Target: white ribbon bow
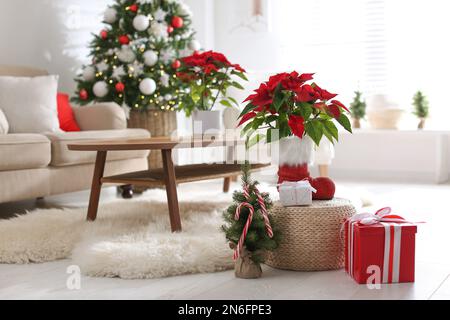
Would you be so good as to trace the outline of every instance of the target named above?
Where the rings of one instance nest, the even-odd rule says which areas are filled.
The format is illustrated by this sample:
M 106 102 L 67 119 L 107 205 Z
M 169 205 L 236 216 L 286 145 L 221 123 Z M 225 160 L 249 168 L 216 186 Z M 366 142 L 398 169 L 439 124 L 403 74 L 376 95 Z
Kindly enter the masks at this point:
M 381 222 L 409 222 L 399 217 L 398 218 L 390 217 L 384 217 L 390 215 L 391 211 L 392 211 L 390 207 L 384 207 L 386 208 L 382 208 L 375 212 L 375 214 L 369 213 L 360 213 L 353 216 L 348 220 L 351 222 L 358 222 L 365 225 L 370 225 L 375 224 Z

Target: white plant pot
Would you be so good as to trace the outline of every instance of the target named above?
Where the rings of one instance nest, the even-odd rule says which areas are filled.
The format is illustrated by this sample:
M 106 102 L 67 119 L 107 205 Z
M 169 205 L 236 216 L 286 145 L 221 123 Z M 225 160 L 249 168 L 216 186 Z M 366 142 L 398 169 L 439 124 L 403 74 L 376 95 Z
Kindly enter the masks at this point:
M 222 120 L 220 111 L 205 111 L 195 110 L 192 115 L 193 125 L 193 131 L 194 135 L 205 135 L 203 134 L 212 135 L 216 135 L 221 133 L 221 124 Z
M 286 165 L 293 166 L 306 164 L 311 165 L 314 160 L 314 143 L 309 136 L 305 136 L 301 139 L 296 136 L 291 136 L 280 139 L 279 144 L 279 159 L 278 161 L 279 165 Z

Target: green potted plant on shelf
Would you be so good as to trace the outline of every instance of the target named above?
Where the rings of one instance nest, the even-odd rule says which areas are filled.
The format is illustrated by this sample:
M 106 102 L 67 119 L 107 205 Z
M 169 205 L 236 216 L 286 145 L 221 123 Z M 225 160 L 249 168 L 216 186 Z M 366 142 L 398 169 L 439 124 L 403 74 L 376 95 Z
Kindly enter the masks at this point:
M 178 110 L 183 110 L 188 117 L 192 115 L 194 123 L 194 133 L 198 133 L 195 127 L 196 122 L 200 122 L 202 126 L 201 133 L 216 131 L 220 130 L 221 124 L 220 110 L 212 110 L 219 104 L 228 107 L 239 107 L 238 103 L 234 98 L 227 94 L 228 88 L 233 87 L 239 89 L 244 89 L 237 79 L 247 80 L 244 69 L 240 65 L 230 63 L 228 59 L 221 53 L 210 51 L 200 53 L 196 52 L 192 55 L 181 59 L 181 65 L 177 73 L 177 77 L 188 84 L 188 93 L 184 94 L 181 101 L 178 106 Z
M 359 128 L 361 127 L 360 120 L 365 118 L 366 110 L 366 104 L 365 100 L 362 99 L 362 93 L 359 91 L 355 91 L 355 96 L 353 100 L 350 105 L 350 109 L 353 121 L 353 128 Z
M 413 114 L 416 115 L 419 119 L 418 129 L 421 130 L 424 128 L 426 118 L 429 116 L 429 105 L 428 101 L 426 97 L 421 91 L 417 91 L 413 98 L 413 103 L 414 109 Z

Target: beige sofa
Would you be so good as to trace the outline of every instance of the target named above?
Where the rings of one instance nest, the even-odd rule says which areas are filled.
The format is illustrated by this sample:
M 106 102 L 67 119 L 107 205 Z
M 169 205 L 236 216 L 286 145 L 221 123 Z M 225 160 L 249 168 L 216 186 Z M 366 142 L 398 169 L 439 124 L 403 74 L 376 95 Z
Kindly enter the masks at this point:
M 0 134 L 0 203 L 77 191 L 90 188 L 95 158 L 95 152 L 87 152 L 71 151 L 67 150 L 67 144 L 94 139 L 117 139 L 146 138 L 150 136 L 148 131 L 141 129 L 127 129 L 125 113 L 116 103 L 104 103 L 90 106 L 74 108 L 75 117 L 82 131 L 78 132 L 45 133 L 41 134 Z M 138 170 L 143 170 L 147 168 L 147 151 L 118 151 L 109 153 L 105 170 L 105 174 L 116 174 Z M 21 76 L 31 76 L 46 75 L 46 71 L 22 67 L 0 66 L 0 75 Z

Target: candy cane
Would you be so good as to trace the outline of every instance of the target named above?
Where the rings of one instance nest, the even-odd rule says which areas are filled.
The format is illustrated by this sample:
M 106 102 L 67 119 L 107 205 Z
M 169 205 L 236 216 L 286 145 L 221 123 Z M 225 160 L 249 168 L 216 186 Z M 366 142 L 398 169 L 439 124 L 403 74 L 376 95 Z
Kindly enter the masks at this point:
M 243 202 L 237 206 L 235 214 L 235 220 L 239 220 L 241 209 L 243 207 L 248 207 L 250 212 L 242 233 L 237 246 L 234 252 L 233 259 L 236 260 L 242 252 L 244 242 L 253 218 L 254 208 L 251 204 L 247 202 Z M 254 187 L 254 191 L 257 197 L 257 200 L 260 207 L 261 211 L 265 224 L 266 232 L 271 239 L 273 236 L 273 232 L 268 215 L 267 209 L 265 205 L 264 200 L 261 195 L 258 189 Z M 244 196 L 248 202 L 250 200 L 249 186 L 245 185 L 243 190 Z
M 241 209 L 244 206 L 248 208 L 250 212 L 242 233 L 237 246 L 234 251 L 233 258 L 235 261 L 239 256 L 239 254 L 242 254 L 243 246 L 248 230 L 252 221 L 253 215 L 254 213 L 254 209 L 252 205 L 246 202 L 243 202 L 237 206 L 235 214 L 235 220 L 239 220 Z
M 258 201 L 259 204 L 261 209 L 261 213 L 263 217 L 265 223 L 265 227 L 268 235 L 271 239 L 273 236 L 273 232 L 268 215 L 268 213 L 265 205 L 264 200 L 260 194 L 259 191 L 255 190 L 257 195 Z

